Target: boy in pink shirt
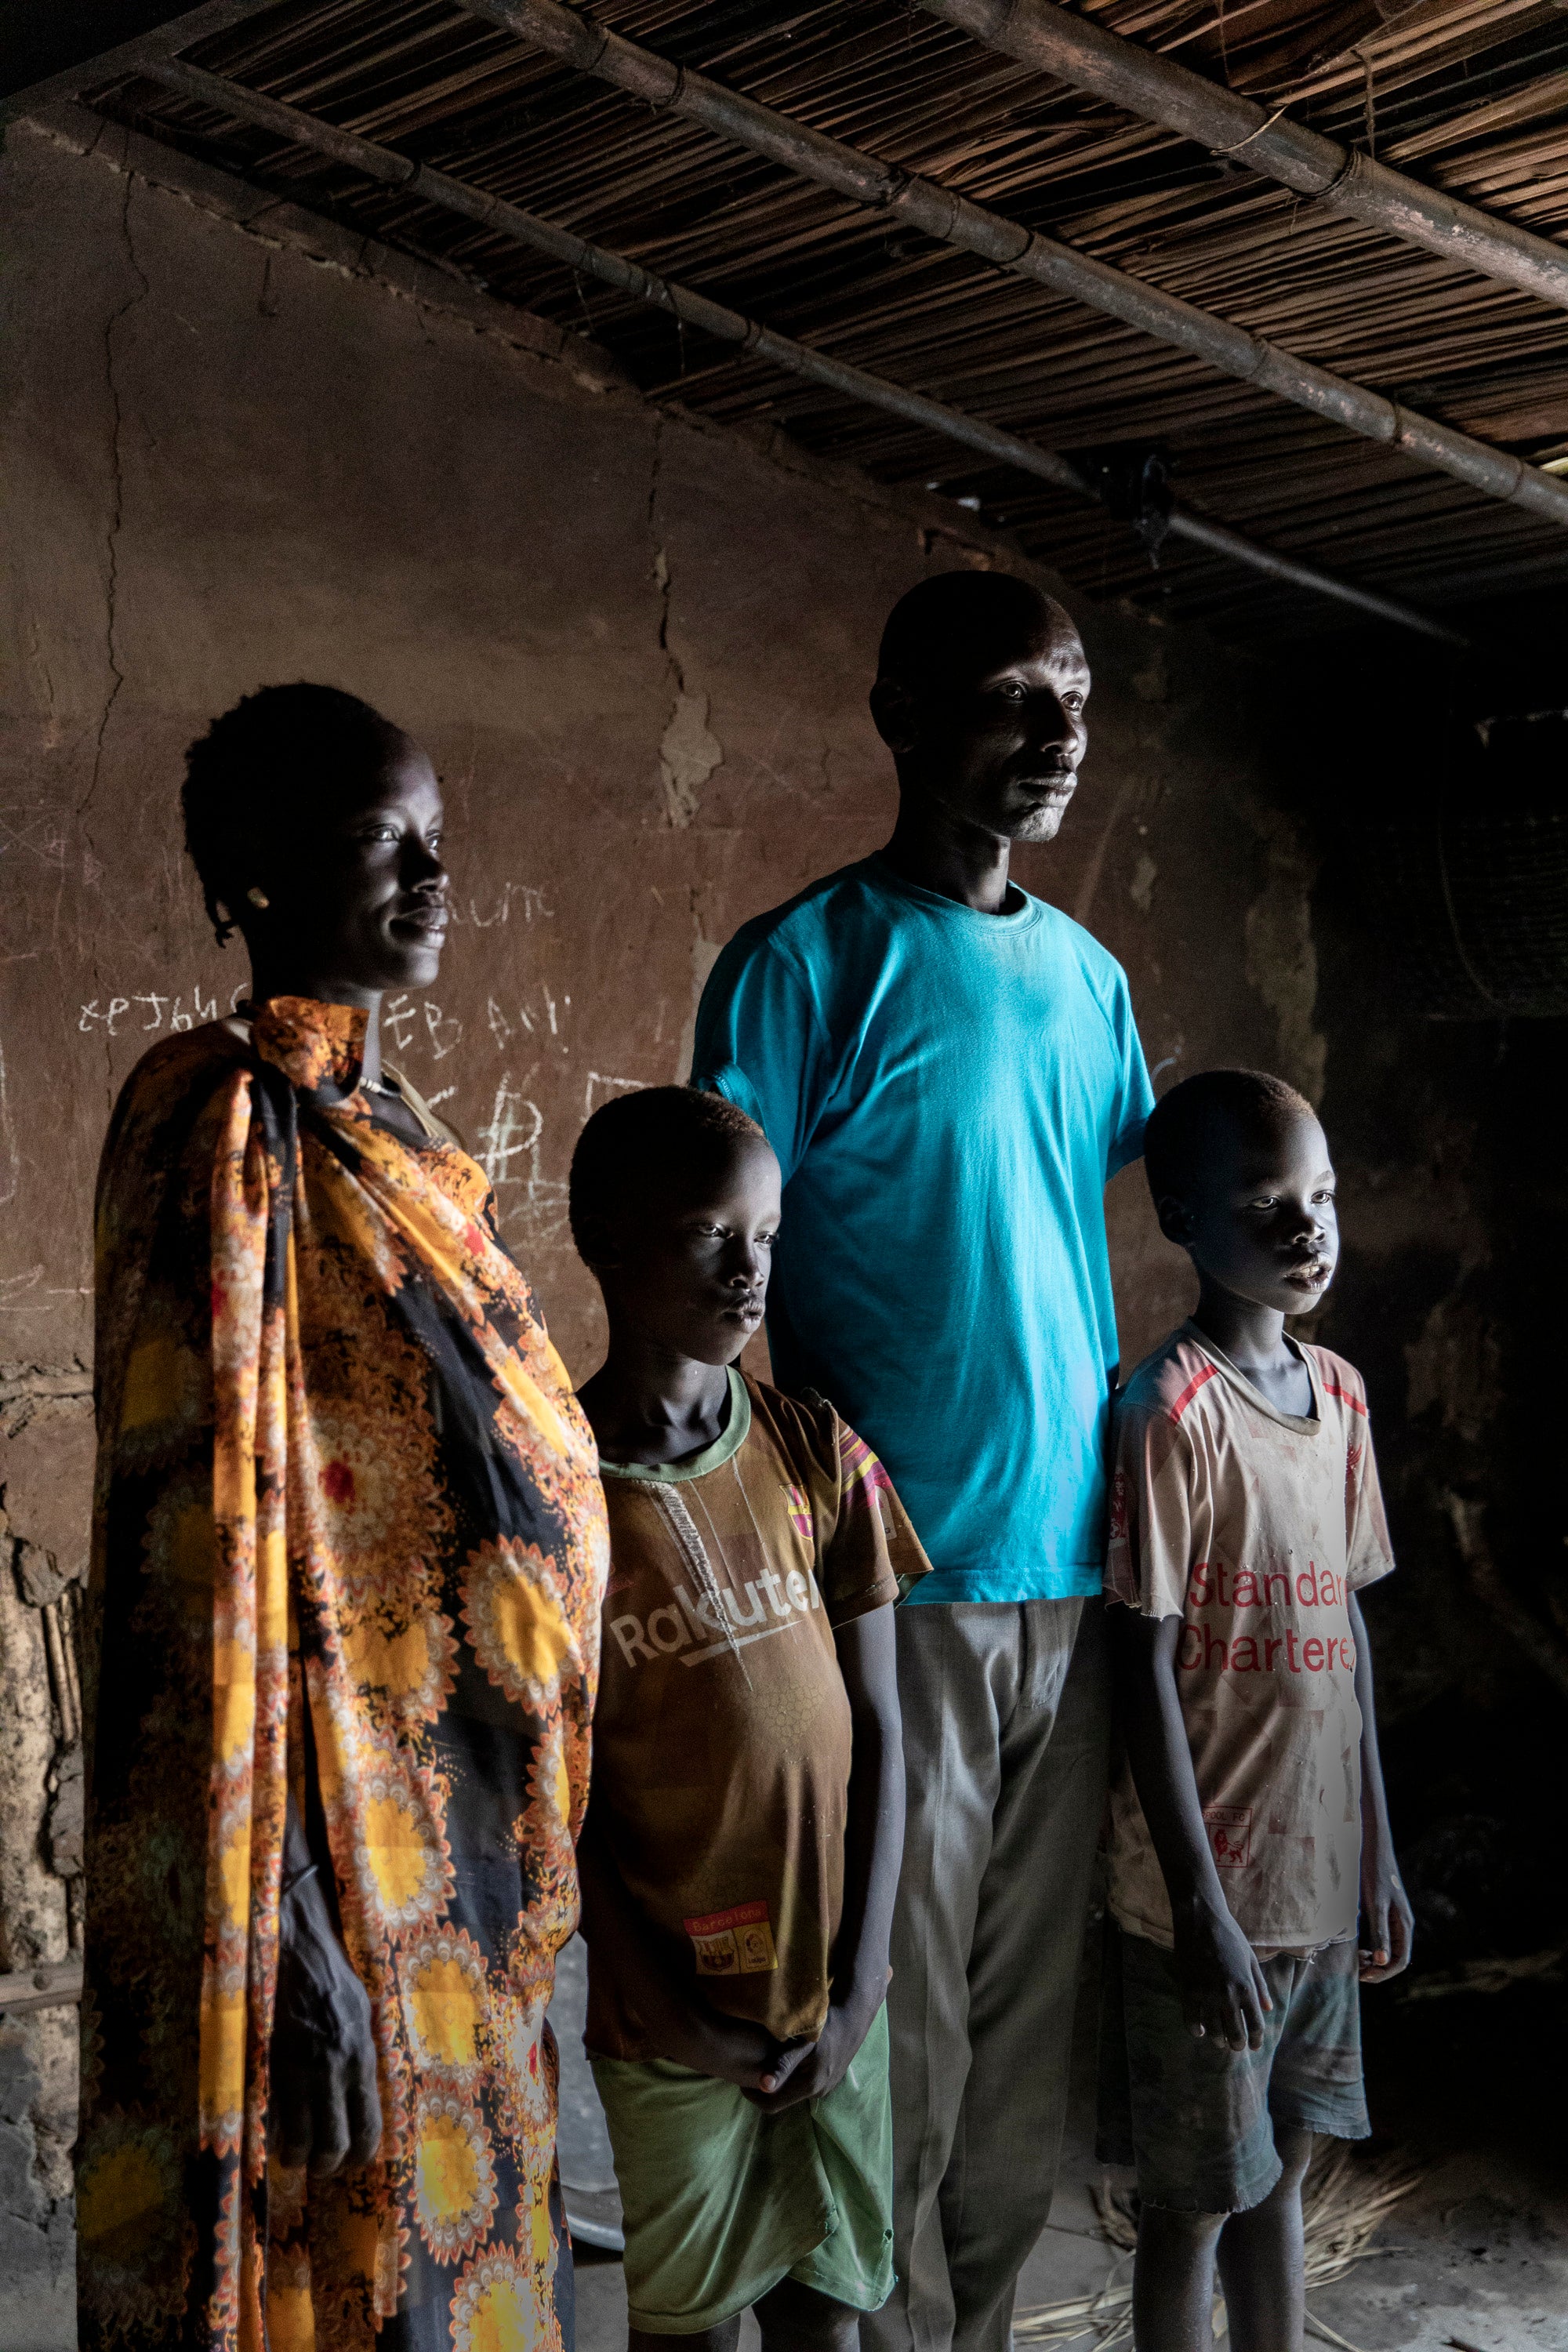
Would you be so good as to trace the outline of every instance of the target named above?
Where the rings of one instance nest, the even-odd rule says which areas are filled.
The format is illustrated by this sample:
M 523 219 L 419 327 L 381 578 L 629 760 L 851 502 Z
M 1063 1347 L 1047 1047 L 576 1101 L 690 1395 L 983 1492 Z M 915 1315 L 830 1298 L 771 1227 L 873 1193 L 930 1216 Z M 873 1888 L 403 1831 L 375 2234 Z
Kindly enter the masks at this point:
M 1374 1724 L 1370 1650 L 1356 1593 L 1393 1568 L 1361 1378 L 1342 1359 L 1287 1336 L 1286 1318 L 1311 1311 L 1327 1293 L 1338 1252 L 1333 1173 L 1323 1132 L 1305 1098 L 1264 1073 L 1221 1069 L 1189 1079 L 1162 1098 L 1147 1125 L 1144 1161 L 1163 1232 L 1190 1253 L 1201 1284 L 1195 1313 L 1134 1373 L 1118 1403 L 1108 1574 L 1126 1757 L 1113 1796 L 1110 1905 L 1120 1933 L 1120 1979 L 1110 1984 L 1103 2047 L 1121 2073 L 1142 2206 L 1133 2285 L 1138 2352 L 1207 2352 L 1216 2261 L 1236 2352 L 1281 2352 L 1302 2342 L 1301 2185 L 1315 2133 L 1365 2137 L 1357 1984 L 1395 1975 L 1408 1961 L 1412 1925 L 1390 1839 Z M 1104 2098 L 1102 2154 L 1116 2149 Z

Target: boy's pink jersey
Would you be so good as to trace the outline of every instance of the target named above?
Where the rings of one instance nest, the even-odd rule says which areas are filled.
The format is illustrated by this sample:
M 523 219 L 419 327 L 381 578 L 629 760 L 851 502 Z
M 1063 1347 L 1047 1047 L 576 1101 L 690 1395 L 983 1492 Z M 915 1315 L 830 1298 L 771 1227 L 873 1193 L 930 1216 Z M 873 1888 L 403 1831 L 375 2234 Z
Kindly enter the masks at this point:
M 1136 1370 L 1119 1402 L 1106 1594 L 1154 1618 L 1182 1616 L 1176 1677 L 1212 1852 L 1232 1915 L 1258 1950 L 1309 1950 L 1354 1935 L 1359 1896 L 1361 1716 L 1353 1687 L 1355 1657 L 1346 1597 L 1390 1571 L 1393 1562 L 1360 1375 L 1327 1349 L 1302 1344 L 1316 1409 L 1312 1419 L 1279 1413 L 1189 1320 Z M 1169 1948 L 1173 1940 L 1170 1901 L 1126 1765 L 1112 1793 L 1110 1906 L 1123 1928 Z

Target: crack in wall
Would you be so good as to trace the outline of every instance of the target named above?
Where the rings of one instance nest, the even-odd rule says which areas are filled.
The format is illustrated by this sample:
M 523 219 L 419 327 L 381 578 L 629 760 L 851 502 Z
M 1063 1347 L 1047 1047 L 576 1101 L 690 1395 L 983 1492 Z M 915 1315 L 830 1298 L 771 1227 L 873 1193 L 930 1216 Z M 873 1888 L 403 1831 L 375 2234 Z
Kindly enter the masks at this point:
M 125 681 L 118 638 L 119 540 L 123 520 L 124 483 L 121 445 L 124 416 L 115 363 L 115 331 L 129 312 L 150 294 L 150 282 L 136 258 L 130 217 L 134 181 L 126 175 L 121 221 L 127 259 L 137 287 L 106 321 L 104 335 L 104 371 L 110 421 L 110 491 L 109 518 L 105 539 L 106 572 L 106 614 L 105 651 L 110 687 L 97 732 L 91 780 L 77 814 L 83 819 L 95 795 L 100 778 L 106 734 L 114 707 Z
M 701 788 L 724 758 L 723 747 L 709 728 L 710 702 L 708 695 L 688 690 L 683 667 L 669 639 L 673 583 L 666 549 L 658 537 L 657 506 L 662 454 L 663 418 L 656 415 L 653 421 L 653 448 L 647 513 L 647 529 L 654 551 L 652 571 L 660 596 L 658 644 L 665 660 L 667 681 L 674 698 L 672 714 L 660 742 L 660 776 L 664 793 L 667 824 L 679 830 L 689 827 L 700 812 Z
M 27 648 L 29 660 L 42 679 L 47 712 L 45 746 L 52 750 L 58 741 L 58 719 L 54 685 L 45 651 L 37 613 L 27 615 Z
M 124 518 L 124 475 L 122 447 L 124 411 L 116 363 L 116 331 L 130 311 L 150 296 L 150 281 L 137 259 L 130 218 L 134 179 L 127 173 L 120 220 L 127 260 L 135 282 L 134 289 L 106 320 L 104 331 L 104 375 L 109 412 L 110 497 L 105 538 L 105 658 L 110 684 L 95 736 L 91 775 L 77 814 L 84 846 L 84 867 L 96 868 L 99 865 L 88 817 L 100 783 L 109 724 L 125 682 L 119 635 L 120 539 Z M 106 1094 L 111 1107 L 114 1097 L 113 1055 L 106 1034 L 103 1041 Z M 100 996 L 104 988 L 95 944 L 89 955 L 95 985 Z
M 563 367 L 578 388 L 593 395 L 619 394 L 650 406 L 609 353 L 581 333 L 496 298 L 456 267 L 396 251 L 370 237 L 349 238 L 340 226 L 281 199 L 238 215 L 232 207 L 236 197 L 255 194 L 226 173 L 203 170 L 199 191 L 184 176 L 189 159 L 90 115 L 90 138 L 56 121 L 24 117 L 14 128 L 180 204 L 277 255 L 288 255 L 400 302 L 412 302 L 443 321 L 549 367 Z M 776 470 L 853 503 L 870 529 L 903 533 L 912 522 L 921 551 L 950 550 L 954 560 L 984 570 L 997 565 L 1057 593 L 1059 577 L 1026 555 L 1010 533 L 989 527 L 979 517 L 952 513 L 946 501 L 873 480 L 853 463 L 816 455 L 772 423 L 730 423 L 685 410 L 677 420 L 684 433 L 747 448 Z M 479 320 L 429 290 L 449 279 L 454 299 L 478 300 L 490 315 Z M 414 291 L 405 280 L 411 266 L 428 278 L 429 285 Z M 342 256 L 350 244 L 362 259 L 352 268 Z
M 351 282 L 371 285 L 380 294 L 425 310 L 463 330 L 550 365 L 565 366 L 579 387 L 595 394 L 630 389 L 607 352 L 587 345 L 576 330 L 559 328 L 531 312 L 516 310 L 517 331 L 508 331 L 507 306 L 455 267 L 399 253 L 367 236 L 353 238 L 337 225 L 277 198 L 258 213 L 235 214 L 210 184 L 198 193 L 181 180 L 178 168 L 185 159 L 122 131 L 113 144 L 106 144 L 115 126 L 97 121 L 95 135 L 89 143 L 54 121 L 24 117 L 19 128 L 72 155 L 95 162 L 258 244 L 271 255 L 290 255 Z M 414 265 L 435 281 L 449 278 L 454 295 L 479 299 L 497 317 L 481 321 L 393 279 L 387 273 L 387 260 Z M 134 165 L 127 159 L 132 146 L 145 152 L 146 161 Z M 341 257 L 350 247 L 361 258 L 357 267 Z M 212 172 L 210 183 L 233 179 L 227 173 Z M 325 249 L 325 239 L 339 241 L 338 254 Z M 235 191 L 253 194 L 237 180 Z M 602 372 L 590 373 L 589 360 Z
M 657 503 L 662 463 L 662 446 L 665 420 L 661 413 L 655 411 L 652 416 L 650 470 L 645 522 L 653 550 L 652 573 L 661 595 L 657 643 L 661 653 L 668 658 L 668 627 L 670 614 L 670 575 L 665 549 L 658 537 Z

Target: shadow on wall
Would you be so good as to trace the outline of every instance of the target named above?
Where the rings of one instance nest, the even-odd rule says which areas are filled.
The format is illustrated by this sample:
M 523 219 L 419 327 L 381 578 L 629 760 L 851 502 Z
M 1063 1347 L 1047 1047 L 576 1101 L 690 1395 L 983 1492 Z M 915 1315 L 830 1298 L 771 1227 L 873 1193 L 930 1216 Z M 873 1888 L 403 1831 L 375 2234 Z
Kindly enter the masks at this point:
M 1568 1174 L 1557 1102 L 1568 1053 L 1568 716 L 1521 717 L 1568 699 L 1556 655 L 1521 676 L 1462 677 L 1371 665 L 1315 709 L 1332 709 L 1337 758 L 1330 797 L 1321 771 L 1302 782 L 1302 806 L 1316 809 L 1324 860 L 1314 919 L 1321 974 L 1317 1019 L 1328 1044 L 1322 1108 L 1340 1176 L 1344 1250 L 1341 1276 L 1312 1335 L 1352 1359 L 1366 1374 L 1400 1572 L 1369 1596 L 1390 1798 L 1416 1916 L 1418 1967 L 1542 1958 L 1568 1943 L 1568 1833 L 1558 1795 L 1568 1716 L 1568 1583 L 1558 1370 L 1568 1297 L 1563 1236 L 1568 1229 Z

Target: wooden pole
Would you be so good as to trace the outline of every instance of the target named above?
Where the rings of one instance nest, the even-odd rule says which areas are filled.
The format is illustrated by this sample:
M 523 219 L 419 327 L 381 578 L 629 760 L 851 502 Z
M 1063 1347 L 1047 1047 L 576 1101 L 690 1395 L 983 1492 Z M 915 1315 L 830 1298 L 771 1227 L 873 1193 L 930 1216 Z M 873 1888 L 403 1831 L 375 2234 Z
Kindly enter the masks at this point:
M 959 247 L 1184 351 L 1218 369 L 1455 478 L 1471 488 L 1568 529 L 1568 485 L 1510 454 L 1394 403 L 1143 280 L 1018 225 L 920 175 L 905 173 L 618 36 L 555 0 L 462 0 L 470 12 L 510 29 L 567 63 L 819 183 L 856 203 L 873 206 L 939 241 Z
M 1142 120 L 1152 121 L 1384 232 L 1559 307 L 1568 309 L 1568 251 L 1526 229 L 1410 177 L 1234 92 L 1051 0 L 920 0 L 922 8 L 984 43 L 1071 88 L 1087 90 Z

